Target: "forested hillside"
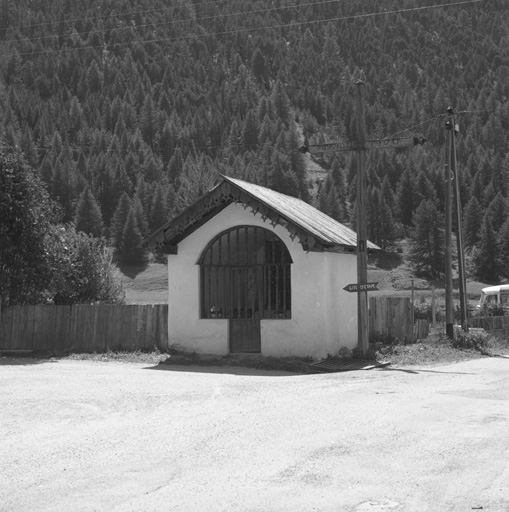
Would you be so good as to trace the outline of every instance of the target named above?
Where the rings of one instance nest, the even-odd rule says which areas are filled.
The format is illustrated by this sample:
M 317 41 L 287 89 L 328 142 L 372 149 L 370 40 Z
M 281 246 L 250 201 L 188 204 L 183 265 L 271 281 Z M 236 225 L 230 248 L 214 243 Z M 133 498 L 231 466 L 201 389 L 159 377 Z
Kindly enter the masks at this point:
M 317 160 L 328 171 L 318 183 L 309 183 L 305 158 L 298 150 L 304 139 L 310 144 L 333 140 L 352 140 L 355 136 L 355 80 L 366 81 L 366 124 L 369 138 L 418 133 L 428 139 L 426 145 L 408 149 L 368 151 L 369 237 L 386 249 L 399 237 L 411 235 L 414 224 L 438 223 L 438 239 L 443 208 L 445 112 L 450 105 L 459 113 L 458 157 L 464 213 L 465 241 L 472 254 L 474 271 L 488 280 L 509 274 L 509 131 L 509 12 L 507 0 L 458 1 L 455 6 L 440 0 L 273 0 L 213 1 L 189 0 L 0 0 L 0 136 L 9 146 L 18 146 L 46 183 L 51 196 L 61 204 L 62 222 L 74 221 L 80 230 L 107 237 L 121 253 L 207 190 L 221 173 L 254 181 L 311 202 L 344 223 L 354 223 L 355 161 L 350 153 L 340 153 Z

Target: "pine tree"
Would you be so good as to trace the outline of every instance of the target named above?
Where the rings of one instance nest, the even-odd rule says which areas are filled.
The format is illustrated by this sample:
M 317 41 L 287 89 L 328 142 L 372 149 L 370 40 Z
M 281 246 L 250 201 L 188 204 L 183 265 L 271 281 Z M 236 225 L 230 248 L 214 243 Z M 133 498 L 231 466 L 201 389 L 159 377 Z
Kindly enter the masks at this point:
M 102 236 L 104 227 L 100 208 L 88 186 L 80 195 L 74 220 L 76 230 L 98 238 Z
M 167 209 L 166 204 L 165 197 L 162 186 L 158 184 L 155 189 L 151 206 L 149 220 L 149 232 L 153 232 L 160 227 L 165 224 L 168 219 L 167 216 Z
M 482 209 L 476 197 L 472 196 L 470 200 L 465 207 L 463 217 L 463 221 L 464 245 L 466 249 L 471 249 L 478 243 L 480 230 L 482 225 L 483 213 Z
M 133 200 L 133 205 L 136 218 L 136 223 L 139 230 L 142 236 L 147 236 L 149 233 L 149 228 L 147 218 L 146 211 L 141 202 L 139 197 L 135 196 Z
M 137 219 L 136 206 L 134 203 L 129 212 L 122 235 L 120 250 L 121 252 L 121 258 L 124 263 L 135 265 L 140 265 L 145 263 L 146 259 L 146 254 L 143 248 L 143 237 L 138 226 Z
M 491 221 L 487 212 L 484 216 L 479 238 L 479 241 L 472 254 L 472 261 L 474 268 L 474 273 L 477 278 L 483 281 L 489 282 L 493 282 L 498 279 L 499 269 L 499 254 L 496 237 L 491 225 Z
M 180 185 L 177 191 L 177 210 L 181 211 L 212 188 L 215 184 L 217 179 L 217 170 L 210 165 L 210 160 L 204 157 L 197 160 L 189 156 L 185 161 L 180 179 Z
M 110 240 L 112 245 L 117 249 L 121 248 L 122 235 L 131 206 L 131 200 L 128 194 L 125 191 L 120 198 L 110 224 Z
M 271 97 L 271 101 L 274 107 L 277 116 L 284 124 L 288 125 L 290 118 L 290 101 L 288 97 L 282 82 L 278 79 L 273 87 Z
M 390 208 L 385 202 L 379 190 L 375 188 L 368 194 L 369 200 L 368 229 L 368 238 L 379 246 L 382 250 L 386 250 L 393 245 L 397 237 L 396 224 Z
M 153 146 L 157 130 L 155 119 L 156 115 L 154 105 L 152 101 L 151 95 L 147 95 L 141 109 L 140 116 L 140 124 L 141 132 L 145 141 L 148 145 Z
M 509 278 L 509 219 L 507 219 L 502 226 L 499 232 L 499 267 L 501 275 L 505 278 Z
M 506 200 L 500 190 L 495 197 L 488 206 L 486 212 L 489 217 L 493 231 L 498 234 L 498 232 L 505 221 L 507 216 L 507 205 Z
M 397 209 L 399 220 L 402 224 L 409 226 L 411 225 L 413 220 L 412 218 L 414 210 L 416 207 L 416 198 L 410 170 L 407 168 L 403 173 L 398 184 L 396 199 Z
M 309 201 L 309 196 L 307 179 L 306 174 L 306 168 L 304 160 L 304 156 L 299 150 L 300 144 L 295 122 L 290 122 L 290 128 L 286 134 L 285 149 L 290 161 L 290 166 L 298 181 L 299 185 L 299 197 L 305 201 Z
M 245 151 L 246 150 L 253 150 L 257 148 L 258 144 L 258 133 L 259 129 L 257 116 L 253 109 L 248 111 L 248 112 L 244 121 L 242 132 L 242 138 Z
M 439 211 L 434 200 L 428 199 L 421 202 L 413 217 L 413 223 L 414 227 L 411 233 L 411 248 L 410 253 L 412 262 L 417 272 L 437 279 L 443 271 L 445 262 L 444 254 L 445 250 L 444 229 L 444 220 L 443 216 Z
M 291 169 L 289 160 L 287 156 L 276 149 L 273 150 L 271 161 L 271 169 L 269 175 L 269 188 L 276 191 L 290 196 L 297 197 L 299 196 L 300 187 L 296 175 Z
M 73 216 L 73 205 L 76 195 L 77 177 L 75 171 L 74 164 L 70 158 L 66 155 L 58 159 L 54 165 L 51 178 L 50 191 L 51 197 L 61 205 L 63 214 L 63 221 L 67 222 L 71 220 Z
M 178 181 L 183 169 L 184 163 L 180 147 L 177 147 L 174 152 L 170 159 L 166 170 L 166 174 L 170 183 L 176 185 L 174 184 L 178 184 Z

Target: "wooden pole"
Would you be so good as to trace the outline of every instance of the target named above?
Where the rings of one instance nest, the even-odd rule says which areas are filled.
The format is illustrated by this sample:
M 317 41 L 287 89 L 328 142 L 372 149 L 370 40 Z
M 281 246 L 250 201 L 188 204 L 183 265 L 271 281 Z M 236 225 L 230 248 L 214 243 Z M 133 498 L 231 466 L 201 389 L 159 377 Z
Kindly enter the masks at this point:
M 451 146 L 452 142 L 451 135 L 450 123 L 446 123 L 446 153 L 445 176 L 446 183 L 445 198 L 445 291 L 446 335 L 452 339 L 454 335 L 453 320 L 453 303 L 452 298 L 453 294 L 452 267 L 452 215 L 451 194 L 452 190 L 451 175 Z
M 435 293 L 435 286 L 432 286 L 432 327 L 435 328 L 436 326 L 436 312 Z
M 454 178 L 455 184 L 454 191 L 456 211 L 456 231 L 457 251 L 458 267 L 459 289 L 461 320 L 461 325 L 463 330 L 468 331 L 468 314 L 466 292 L 466 278 L 462 234 L 462 226 L 461 213 L 462 215 L 459 175 L 457 168 L 456 153 L 456 145 L 455 141 L 456 135 L 456 125 L 454 115 L 451 108 L 449 112 L 452 126 L 451 133 L 451 172 Z
M 414 279 L 411 279 L 411 296 L 412 316 L 412 338 L 411 343 L 415 343 L 416 339 L 415 332 L 415 306 L 414 285 Z
M 365 102 L 364 98 L 365 90 L 365 84 L 361 81 L 357 81 L 356 110 L 356 123 L 358 148 L 356 149 L 357 159 L 357 211 L 356 209 L 357 217 L 356 221 L 357 227 L 357 282 L 360 284 L 367 283 L 367 229 L 365 200 L 366 188 L 366 172 L 365 167 L 366 155 L 365 112 Z M 367 353 L 369 348 L 368 329 L 368 312 L 367 291 L 358 291 L 358 348 L 364 357 Z

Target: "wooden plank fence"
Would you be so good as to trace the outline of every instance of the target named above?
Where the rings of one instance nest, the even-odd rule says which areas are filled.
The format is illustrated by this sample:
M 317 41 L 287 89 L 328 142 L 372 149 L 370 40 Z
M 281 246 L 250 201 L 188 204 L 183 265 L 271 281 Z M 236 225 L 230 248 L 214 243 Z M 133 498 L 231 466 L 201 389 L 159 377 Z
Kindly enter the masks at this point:
M 427 337 L 429 330 L 429 322 L 425 321 L 416 321 L 414 325 L 412 301 L 408 297 L 369 297 L 369 340 L 374 342 L 377 338 L 398 340 L 402 343 L 411 343 L 419 339 L 423 339 Z
M 491 316 L 487 317 L 475 317 L 469 318 L 469 326 L 476 328 L 482 328 L 488 331 L 492 331 L 509 332 L 509 316 Z
M 84 305 L 66 306 L 44 305 L 6 306 L 0 313 L 0 350 L 8 351 L 27 350 L 56 352 L 105 352 L 109 350 L 122 350 L 129 351 L 158 349 L 162 351 L 168 349 L 168 305 Z

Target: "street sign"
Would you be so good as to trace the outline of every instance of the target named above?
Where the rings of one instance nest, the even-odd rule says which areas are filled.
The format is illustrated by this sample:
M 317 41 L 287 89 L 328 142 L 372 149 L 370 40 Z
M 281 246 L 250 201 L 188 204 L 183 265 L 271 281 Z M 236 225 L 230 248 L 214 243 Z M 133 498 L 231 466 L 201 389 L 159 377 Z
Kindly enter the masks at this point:
M 343 288 L 346 291 L 351 292 L 372 291 L 376 291 L 380 290 L 377 287 L 378 283 L 376 282 L 374 283 L 362 283 L 348 284 L 347 286 Z
M 426 141 L 425 137 L 410 136 L 409 137 L 397 138 L 387 138 L 365 141 L 364 144 L 358 143 L 353 143 L 337 142 L 313 145 L 311 146 L 303 146 L 298 150 L 303 153 L 319 154 L 335 152 L 348 151 L 360 149 L 373 149 L 396 148 L 401 148 L 424 144 Z
M 425 143 L 426 139 L 422 137 L 410 136 L 411 137 L 395 138 L 389 138 L 377 140 L 370 141 L 366 141 L 366 148 L 382 149 L 385 148 L 392 148 L 409 147 L 417 145 L 421 145 Z
M 333 142 L 335 143 L 328 143 L 309 146 L 303 146 L 298 150 L 303 153 L 317 154 L 334 152 L 347 151 L 355 150 L 359 148 L 359 144 L 355 143 Z

